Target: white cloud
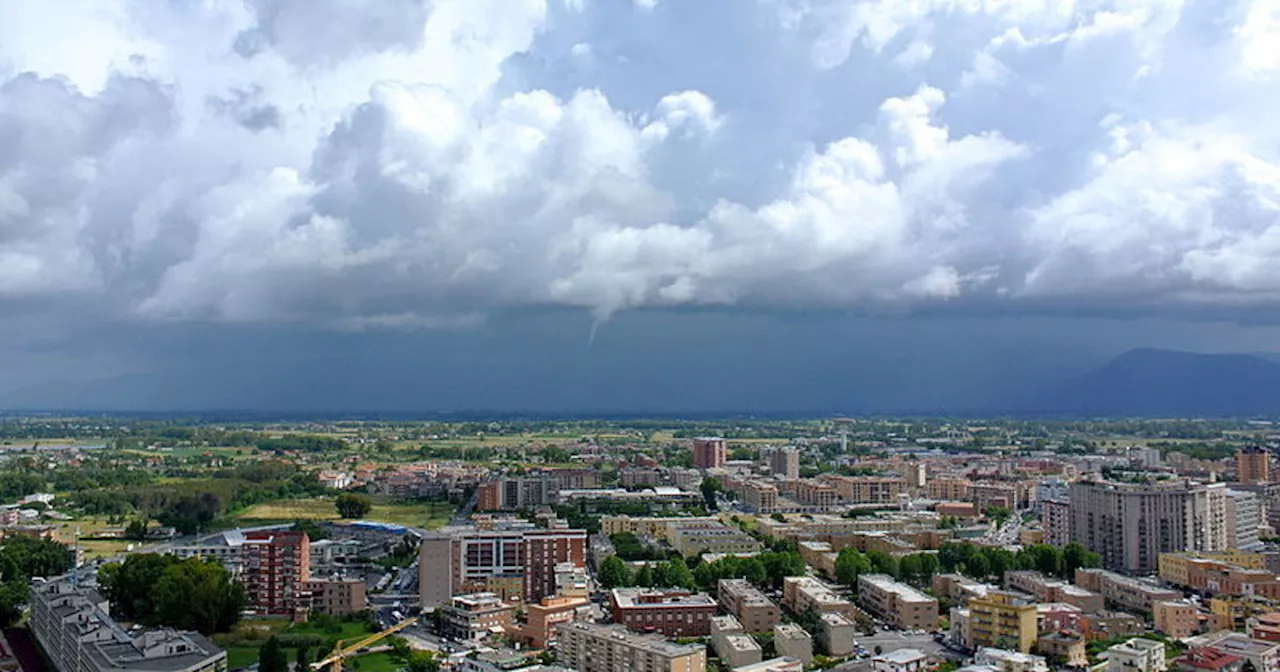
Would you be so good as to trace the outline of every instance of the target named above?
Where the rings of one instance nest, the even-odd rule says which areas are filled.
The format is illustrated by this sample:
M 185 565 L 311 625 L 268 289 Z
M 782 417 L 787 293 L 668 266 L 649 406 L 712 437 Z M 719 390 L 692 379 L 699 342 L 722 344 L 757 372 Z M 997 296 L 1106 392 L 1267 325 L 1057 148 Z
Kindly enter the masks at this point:
M 501 306 L 565 304 L 607 314 L 644 305 L 908 305 L 951 300 L 1196 305 L 1207 302 L 1275 305 L 1280 289 L 1280 132 L 1274 127 L 1277 3 L 1271 0 L 1126 0 L 766 1 L 741 10 L 762 12 L 747 22 L 707 15 L 702 3 L 668 3 L 653 21 L 622 17 L 595 2 L 536 0 L 266 0 L 196 3 L 61 0 L 0 6 L 0 298 L 98 297 L 113 314 L 143 319 L 297 321 L 345 330 L 464 327 Z M 781 13 L 788 21 L 777 42 L 750 28 Z M 584 68 L 594 45 L 619 57 Z M 715 45 L 692 36 L 722 30 Z

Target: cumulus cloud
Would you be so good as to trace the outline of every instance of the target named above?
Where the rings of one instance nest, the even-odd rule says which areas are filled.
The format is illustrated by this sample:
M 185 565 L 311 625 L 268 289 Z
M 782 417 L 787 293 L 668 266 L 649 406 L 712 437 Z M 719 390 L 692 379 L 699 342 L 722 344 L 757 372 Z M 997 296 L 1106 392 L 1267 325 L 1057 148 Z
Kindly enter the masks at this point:
M 760 21 L 728 22 L 701 3 L 668 3 L 641 25 L 599 3 L 562 0 L 231 0 L 203 3 L 64 0 L 0 4 L 0 298 L 93 299 L 118 318 L 145 320 L 289 321 L 347 330 L 455 328 L 476 324 L 495 308 L 549 304 L 585 307 L 601 318 L 635 307 L 722 304 L 744 306 L 908 306 L 970 299 L 1024 306 L 1097 301 L 1120 306 L 1274 305 L 1280 294 L 1280 134 L 1269 119 L 1280 97 L 1275 0 L 869 1 L 767 0 L 742 8 Z M 698 29 L 723 31 L 751 50 L 734 59 L 695 38 Z M 782 16 L 780 33 L 750 30 Z M 619 59 L 592 59 L 592 43 Z

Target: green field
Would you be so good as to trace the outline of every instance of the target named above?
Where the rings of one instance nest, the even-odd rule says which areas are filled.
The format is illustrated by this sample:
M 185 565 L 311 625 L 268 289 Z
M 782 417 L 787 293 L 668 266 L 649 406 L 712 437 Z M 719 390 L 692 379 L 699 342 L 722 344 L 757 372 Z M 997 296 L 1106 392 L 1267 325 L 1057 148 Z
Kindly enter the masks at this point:
M 238 624 L 231 633 L 213 635 L 213 640 L 227 650 L 229 670 L 251 666 L 257 662 L 260 648 L 272 634 L 305 635 L 318 635 L 327 639 L 334 638 L 345 640 L 353 640 L 370 634 L 365 623 L 341 621 L 341 629 L 336 632 L 328 631 L 313 622 L 291 624 L 282 619 L 251 619 Z M 297 649 L 285 646 L 285 652 L 291 662 L 296 662 Z M 322 659 L 329 651 L 311 650 L 312 661 Z M 375 668 L 376 669 L 397 669 L 393 668 Z
M 286 522 L 296 520 L 312 520 L 321 521 L 338 520 L 339 516 L 330 497 L 318 497 L 307 499 L 282 500 L 257 504 L 236 516 L 238 522 L 247 525 L 256 525 L 271 522 Z M 443 526 L 453 514 L 454 508 L 451 504 L 437 502 L 423 503 L 394 502 L 372 496 L 373 508 L 363 519 L 367 520 L 433 529 Z

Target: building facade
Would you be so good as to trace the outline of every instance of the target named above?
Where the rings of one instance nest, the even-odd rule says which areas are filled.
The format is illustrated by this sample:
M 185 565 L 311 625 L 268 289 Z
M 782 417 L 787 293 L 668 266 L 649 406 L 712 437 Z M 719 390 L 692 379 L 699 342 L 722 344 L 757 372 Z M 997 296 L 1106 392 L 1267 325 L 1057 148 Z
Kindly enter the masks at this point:
M 1023 653 L 1030 653 L 1039 634 L 1036 604 L 1008 591 L 990 591 L 984 596 L 970 599 L 968 605 L 970 612 L 969 633 L 970 647 L 990 647 L 1014 649 Z
M 717 588 L 719 601 L 725 611 L 735 616 L 748 633 L 769 632 L 781 621 L 781 609 L 746 579 L 720 579 Z
M 694 467 L 700 470 L 705 470 L 723 467 L 727 461 L 727 444 L 725 439 L 716 437 L 693 438 L 691 447 Z
M 711 618 L 718 613 L 718 604 L 707 595 L 674 589 L 616 588 L 609 593 L 609 606 L 615 623 L 622 624 L 637 632 L 655 632 L 670 637 L 698 637 L 710 634 Z
M 621 625 L 608 626 L 577 621 L 561 625 L 559 633 L 560 648 L 557 656 L 565 665 L 579 672 L 706 672 L 706 648 L 698 644 L 677 644 L 655 635 L 639 635 L 631 632 Z
M 1099 553 L 1106 568 L 1136 574 L 1149 574 L 1156 570 L 1160 553 L 1184 551 L 1216 551 L 1226 548 L 1226 489 L 1224 484 L 1199 484 L 1191 482 L 1161 483 L 1115 483 L 1099 481 L 1080 481 L 1071 486 L 1072 539 Z
M 299 609 L 310 607 L 310 597 L 305 585 L 310 579 L 310 561 L 309 538 L 305 532 L 278 530 L 245 532 L 242 549 L 241 582 L 245 589 L 247 608 L 258 613 L 291 616 Z
M 937 600 L 905 584 L 895 581 L 889 575 L 875 574 L 863 574 L 858 577 L 858 599 L 860 606 L 874 615 L 899 628 L 934 630 L 937 626 L 939 614 Z

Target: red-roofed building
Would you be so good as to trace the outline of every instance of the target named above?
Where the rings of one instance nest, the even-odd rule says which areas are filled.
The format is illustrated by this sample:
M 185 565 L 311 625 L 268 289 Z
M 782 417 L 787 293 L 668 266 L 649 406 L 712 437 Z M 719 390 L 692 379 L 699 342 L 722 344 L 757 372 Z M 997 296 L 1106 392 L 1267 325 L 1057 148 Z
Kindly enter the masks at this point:
M 1243 658 L 1226 653 L 1216 648 L 1210 647 L 1196 647 L 1189 650 L 1174 661 L 1175 669 L 1187 672 L 1239 672 L 1244 662 Z

